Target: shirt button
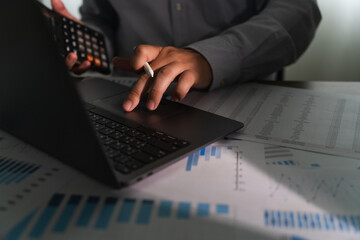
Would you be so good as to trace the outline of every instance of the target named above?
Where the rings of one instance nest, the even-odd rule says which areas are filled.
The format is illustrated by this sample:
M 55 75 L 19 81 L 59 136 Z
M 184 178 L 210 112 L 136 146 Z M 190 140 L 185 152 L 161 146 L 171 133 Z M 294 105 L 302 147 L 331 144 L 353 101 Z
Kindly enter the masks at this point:
M 176 3 L 176 9 L 177 11 L 181 11 L 182 10 L 182 6 L 181 3 Z

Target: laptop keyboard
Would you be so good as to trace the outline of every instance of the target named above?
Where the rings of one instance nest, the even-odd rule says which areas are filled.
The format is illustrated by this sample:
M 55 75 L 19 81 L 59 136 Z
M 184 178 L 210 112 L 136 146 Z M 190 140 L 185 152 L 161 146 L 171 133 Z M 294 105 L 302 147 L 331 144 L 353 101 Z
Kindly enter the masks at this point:
M 106 154 L 114 163 L 114 168 L 122 174 L 128 174 L 141 168 L 148 164 L 152 163 L 163 157 L 184 147 L 190 144 L 189 142 L 177 138 L 160 131 L 125 121 L 119 122 L 112 120 L 92 111 L 89 111 L 89 115 L 99 136 L 101 142 L 105 147 Z

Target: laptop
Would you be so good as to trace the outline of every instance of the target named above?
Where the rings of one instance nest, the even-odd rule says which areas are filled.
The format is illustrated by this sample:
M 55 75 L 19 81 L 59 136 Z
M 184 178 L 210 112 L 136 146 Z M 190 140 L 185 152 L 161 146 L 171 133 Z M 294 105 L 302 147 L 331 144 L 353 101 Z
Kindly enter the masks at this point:
M 110 81 L 99 78 L 91 78 L 78 83 L 71 78 L 43 17 L 35 2 L 31 0 L 1 0 L 0 7 L 0 128 L 61 161 L 77 169 L 98 181 L 114 188 L 124 187 L 139 181 L 155 173 L 207 145 L 243 127 L 242 123 L 184 105 L 163 99 L 157 110 L 153 111 L 147 110 L 143 101 L 133 112 L 127 113 L 122 110 L 122 102 L 130 89 Z

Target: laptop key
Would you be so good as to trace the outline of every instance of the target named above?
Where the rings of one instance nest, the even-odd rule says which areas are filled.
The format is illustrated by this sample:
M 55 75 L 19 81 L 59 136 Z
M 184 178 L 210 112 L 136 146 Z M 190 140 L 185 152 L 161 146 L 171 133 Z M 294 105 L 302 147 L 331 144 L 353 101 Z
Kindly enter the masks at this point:
M 156 158 L 143 152 L 139 152 L 141 151 L 135 153 L 131 156 L 138 160 L 144 163 L 150 163 L 156 160 Z
M 165 156 L 167 153 L 164 151 L 148 144 L 140 148 L 143 151 L 151 155 L 159 158 Z
M 131 169 L 122 164 L 114 164 L 114 168 L 118 171 L 123 174 L 129 174 L 131 171 Z
M 172 152 L 178 149 L 179 148 L 170 144 L 155 138 L 154 138 L 149 141 L 148 142 L 148 143 L 157 147 L 167 152 Z

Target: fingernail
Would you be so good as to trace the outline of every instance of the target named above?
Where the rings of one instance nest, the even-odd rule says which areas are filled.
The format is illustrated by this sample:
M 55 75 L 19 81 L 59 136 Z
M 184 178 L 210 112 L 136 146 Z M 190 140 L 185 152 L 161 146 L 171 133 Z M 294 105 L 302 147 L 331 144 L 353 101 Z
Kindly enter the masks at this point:
M 130 110 L 132 106 L 132 102 L 130 100 L 126 100 L 123 104 L 123 108 L 128 111 Z
M 149 110 L 154 110 L 155 108 L 155 102 L 153 100 L 149 100 L 147 103 L 147 106 Z

